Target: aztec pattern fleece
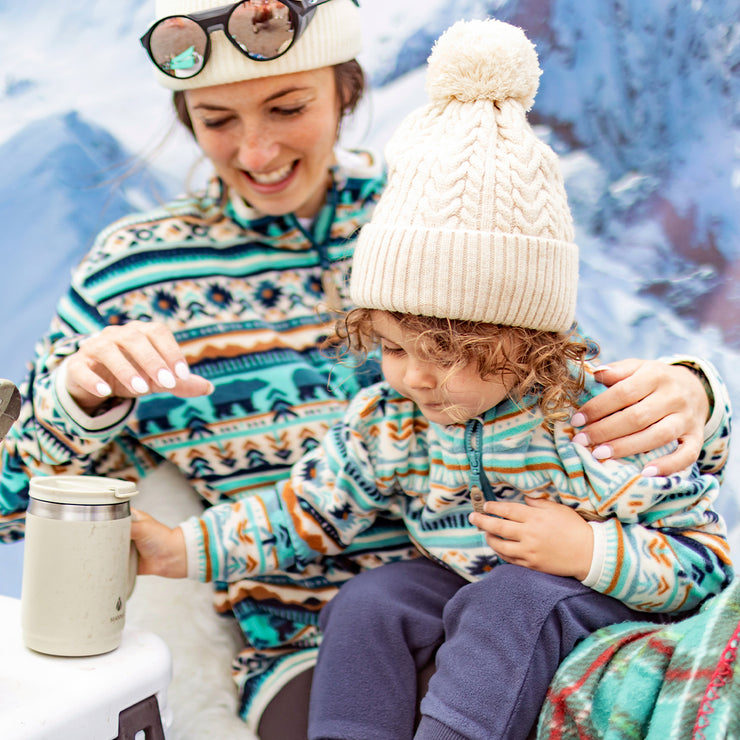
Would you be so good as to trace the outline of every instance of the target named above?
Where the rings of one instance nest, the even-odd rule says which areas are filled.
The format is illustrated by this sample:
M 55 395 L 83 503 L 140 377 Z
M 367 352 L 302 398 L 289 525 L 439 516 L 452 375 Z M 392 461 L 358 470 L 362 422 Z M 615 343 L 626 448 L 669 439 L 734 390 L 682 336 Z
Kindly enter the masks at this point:
M 0 487 L 0 541 L 22 537 L 29 476 L 59 473 L 104 475 L 136 479 L 165 458 L 178 467 L 208 504 L 234 499 L 286 477 L 292 465 L 324 436 L 345 410 L 348 399 L 379 376 L 368 367 L 367 378 L 356 375 L 316 348 L 333 319 L 326 310 L 327 295 L 337 292 L 346 306 L 345 283 L 357 233 L 368 220 L 385 182 L 382 167 L 357 154 L 340 152 L 326 206 L 308 229 L 293 216 L 265 217 L 234 198 L 219 218 L 222 184 L 215 179 L 203 195 L 176 201 L 147 214 L 128 217 L 106 228 L 75 274 L 71 289 L 61 302 L 48 334 L 42 340 L 23 392 L 24 406 L 4 449 Z M 251 711 L 247 703 L 267 677 L 273 692 L 298 664 L 315 661 L 317 611 L 343 581 L 366 568 L 415 554 L 401 525 L 379 521 L 353 555 L 331 558 L 301 573 L 277 574 L 263 581 L 218 584 L 217 609 L 236 613 L 249 645 L 237 662 L 237 680 L 256 677 L 244 692 L 243 715 Z M 137 319 L 162 321 L 173 331 L 193 371 L 211 380 L 216 388 L 209 397 L 179 399 L 163 392 L 127 402 L 93 419 L 81 413 L 64 391 L 63 362 L 86 336 L 107 326 Z
M 382 382 L 360 393 L 350 404 L 343 421 L 333 427 L 324 440 L 295 466 L 289 479 L 275 488 L 227 505 L 212 507 L 200 518 L 191 518 L 183 527 L 188 547 L 189 572 L 205 580 L 230 580 L 291 568 L 301 569 L 319 557 L 340 555 L 381 516 L 403 521 L 419 551 L 473 582 L 499 563 L 483 534 L 467 520 L 473 509 L 470 492 L 476 486 L 490 498 L 523 502 L 525 495 L 567 504 L 591 521 L 595 542 L 592 568 L 584 584 L 641 611 L 687 611 L 726 586 L 733 577 L 724 523 L 712 507 L 720 486 L 715 476 L 700 473 L 698 466 L 669 478 L 644 478 L 640 472 L 654 453 L 621 460 L 596 461 L 587 449 L 572 442 L 573 428 L 559 423 L 552 432 L 545 426 L 537 397 L 527 397 L 518 404 L 508 399 L 468 423 L 443 426 L 427 422 L 416 405 Z M 584 402 L 600 388 L 590 374 Z
M 633 622 L 614 625 L 600 630 L 582 642 L 563 662 L 552 683 L 540 717 L 537 737 L 544 740 L 721 740 L 740 737 L 740 661 L 737 656 L 740 639 L 740 581 L 736 578 L 724 592 L 706 602 L 698 613 L 682 621 L 661 627 L 649 623 Z

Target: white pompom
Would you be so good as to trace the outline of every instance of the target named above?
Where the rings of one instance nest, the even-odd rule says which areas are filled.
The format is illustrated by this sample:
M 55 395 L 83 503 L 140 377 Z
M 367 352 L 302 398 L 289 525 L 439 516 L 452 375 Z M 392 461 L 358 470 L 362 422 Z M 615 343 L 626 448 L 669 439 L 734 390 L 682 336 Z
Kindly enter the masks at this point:
M 486 20 L 460 21 L 451 26 L 437 41 L 428 60 L 426 90 L 432 102 L 442 102 L 453 98 L 465 102 L 483 99 L 499 102 L 509 99 L 517 100 L 528 111 L 532 106 L 537 90 L 541 73 L 535 48 L 521 29 L 498 20 Z

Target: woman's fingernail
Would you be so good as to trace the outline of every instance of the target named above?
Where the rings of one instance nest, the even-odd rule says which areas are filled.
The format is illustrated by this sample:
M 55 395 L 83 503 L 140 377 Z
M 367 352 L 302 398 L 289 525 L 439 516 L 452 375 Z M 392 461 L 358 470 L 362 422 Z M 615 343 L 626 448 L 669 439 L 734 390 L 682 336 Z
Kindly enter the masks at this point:
M 610 446 L 606 445 L 600 445 L 593 450 L 593 457 L 598 460 L 603 460 L 611 458 L 612 454 L 612 450 Z
M 175 387 L 176 383 L 175 379 L 173 375 L 169 370 L 165 369 L 161 369 L 158 373 L 157 378 L 159 384 L 164 387 L 169 389 Z
M 659 475 L 659 470 L 657 466 L 651 465 L 647 465 L 641 472 L 642 477 L 653 477 Z
M 612 369 L 609 365 L 603 365 L 596 367 L 594 370 L 594 372 L 608 371 Z
M 134 391 L 138 394 L 144 394 L 149 391 L 149 387 L 145 380 L 139 376 L 135 376 L 131 381 L 131 386 Z
M 186 362 L 178 362 L 175 366 L 175 372 L 178 377 L 182 379 L 188 378 L 190 374 L 190 370 Z
M 111 395 L 112 391 L 111 387 L 105 382 L 102 381 L 97 383 L 96 388 L 96 392 L 102 397 L 106 397 Z
M 588 435 L 583 432 L 580 432 L 574 436 L 572 440 L 573 443 L 578 444 L 584 446 L 589 446 L 590 442 Z
M 580 412 L 576 412 L 571 418 L 570 421 L 573 426 L 578 427 L 582 426 L 586 424 L 586 418 L 584 414 Z

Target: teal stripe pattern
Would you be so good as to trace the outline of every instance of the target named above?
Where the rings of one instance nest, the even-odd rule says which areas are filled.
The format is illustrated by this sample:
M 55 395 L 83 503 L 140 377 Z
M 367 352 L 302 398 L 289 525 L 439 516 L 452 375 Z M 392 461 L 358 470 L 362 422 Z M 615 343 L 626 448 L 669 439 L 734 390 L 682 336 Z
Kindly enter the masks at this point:
M 413 403 L 382 383 L 361 392 L 351 403 L 343 421 L 333 427 L 323 441 L 294 466 L 289 480 L 278 488 L 206 511 L 200 522 L 210 542 L 219 541 L 218 556 L 207 565 L 212 578 L 228 581 L 238 572 L 256 576 L 269 569 L 305 568 L 319 558 L 339 556 L 380 517 L 402 522 L 420 551 L 473 582 L 500 562 L 480 531 L 470 524 L 471 454 L 477 454 L 495 499 L 524 503 L 524 496 L 542 498 L 567 505 L 594 522 L 594 534 L 606 544 L 597 577 L 590 586 L 643 611 L 691 611 L 730 582 L 733 573 L 724 523 L 713 507 L 719 488 L 718 479 L 695 468 L 670 478 L 649 478 L 640 474 L 649 461 L 667 450 L 620 460 L 596 461 L 586 449 L 573 443 L 574 429 L 562 423 L 549 430 L 534 398 L 526 398 L 520 405 L 508 399 L 468 424 L 441 426 L 427 422 Z M 482 423 L 482 443 L 476 453 L 464 433 L 470 423 Z M 601 389 L 590 375 L 585 400 Z M 238 536 L 246 522 L 250 526 L 249 537 Z

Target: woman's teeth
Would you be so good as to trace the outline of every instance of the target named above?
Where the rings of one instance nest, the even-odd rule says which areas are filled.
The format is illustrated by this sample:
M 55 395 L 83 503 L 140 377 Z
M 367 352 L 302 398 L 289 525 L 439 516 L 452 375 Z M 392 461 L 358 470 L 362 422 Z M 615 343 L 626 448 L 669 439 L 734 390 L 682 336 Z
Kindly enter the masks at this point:
M 270 185 L 279 182 L 288 176 L 293 168 L 293 162 L 267 173 L 263 173 L 249 172 L 250 177 L 256 182 L 260 184 Z

